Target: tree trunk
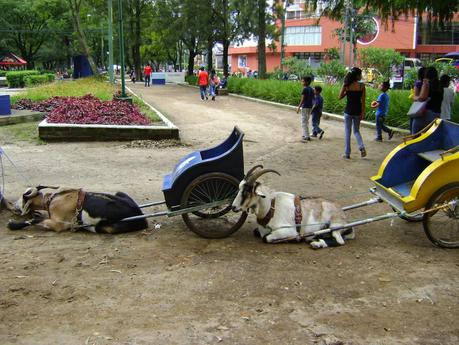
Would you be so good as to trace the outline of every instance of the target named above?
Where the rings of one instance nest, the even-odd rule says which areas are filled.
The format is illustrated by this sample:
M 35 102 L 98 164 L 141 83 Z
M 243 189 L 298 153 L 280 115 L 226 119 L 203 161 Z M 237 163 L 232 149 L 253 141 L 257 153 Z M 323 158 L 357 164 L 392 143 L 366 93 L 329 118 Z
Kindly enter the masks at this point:
M 197 53 L 193 50 L 189 50 L 188 63 L 188 75 L 193 75 L 194 67 L 194 61 L 196 54 Z
M 133 59 L 136 76 L 139 81 L 142 73 L 141 66 L 141 57 L 140 53 L 141 37 L 141 10 L 142 12 L 141 5 L 141 0 L 135 0 L 135 11 L 134 40 Z
M 257 48 L 258 52 L 258 75 L 260 79 L 264 79 L 266 76 L 266 17 L 266 0 L 258 0 L 258 44 Z
M 225 76 L 229 75 L 228 55 L 228 53 L 230 42 L 229 40 L 225 39 L 223 42 L 223 73 Z
M 75 30 L 82 50 L 83 50 L 83 53 L 87 58 L 94 75 L 98 74 L 97 67 L 92 56 L 91 57 L 91 52 L 89 46 L 88 46 L 86 37 L 82 29 L 79 15 L 80 13 L 81 0 L 68 0 L 70 5 L 73 25 Z
M 207 52 L 208 50 L 207 59 L 207 70 L 210 71 L 212 70 L 213 66 L 213 39 L 211 38 L 209 38 L 207 44 Z

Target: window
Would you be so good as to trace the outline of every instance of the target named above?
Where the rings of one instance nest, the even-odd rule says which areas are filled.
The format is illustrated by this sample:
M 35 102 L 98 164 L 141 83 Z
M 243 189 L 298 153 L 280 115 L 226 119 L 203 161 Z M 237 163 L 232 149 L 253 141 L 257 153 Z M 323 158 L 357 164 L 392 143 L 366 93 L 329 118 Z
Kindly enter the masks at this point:
M 302 19 L 306 18 L 306 14 L 304 10 L 297 10 L 293 11 L 287 11 L 287 20 L 296 19 Z
M 417 43 L 420 44 L 445 45 L 459 45 L 459 22 L 453 22 L 446 24 L 442 28 L 437 25 L 428 25 L 428 23 L 424 21 L 418 25 L 418 30 Z
M 247 67 L 247 56 L 245 55 L 239 55 L 238 58 L 238 67 L 243 68 Z
M 322 30 L 321 26 L 294 26 L 292 27 L 287 27 L 285 33 L 285 39 L 286 45 L 321 45 L 321 38 Z

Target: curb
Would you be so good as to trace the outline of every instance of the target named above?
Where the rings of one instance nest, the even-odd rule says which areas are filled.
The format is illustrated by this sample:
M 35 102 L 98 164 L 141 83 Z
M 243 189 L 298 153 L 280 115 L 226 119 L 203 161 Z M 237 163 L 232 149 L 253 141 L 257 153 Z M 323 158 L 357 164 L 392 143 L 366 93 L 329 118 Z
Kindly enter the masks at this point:
M 289 109 L 295 110 L 298 108 L 295 106 L 289 105 L 276 102 L 259 99 L 232 93 L 230 93 L 227 95 L 234 97 L 260 103 Z M 345 118 L 341 115 L 335 114 L 333 113 L 323 112 L 323 119 L 329 119 L 343 122 Z M 409 130 L 403 129 L 397 127 L 387 126 L 387 127 L 396 132 L 404 134 L 410 134 Z M 361 125 L 368 128 L 375 129 L 377 125 L 373 122 L 365 121 L 360 121 Z M 178 85 L 190 87 L 197 88 L 197 86 L 190 85 L 185 83 L 179 83 Z

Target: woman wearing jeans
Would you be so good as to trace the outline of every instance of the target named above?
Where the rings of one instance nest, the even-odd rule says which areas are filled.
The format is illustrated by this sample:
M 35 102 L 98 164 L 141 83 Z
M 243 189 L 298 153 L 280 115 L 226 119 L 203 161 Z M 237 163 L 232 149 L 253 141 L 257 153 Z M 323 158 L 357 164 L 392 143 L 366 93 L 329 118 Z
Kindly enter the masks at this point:
M 345 76 L 344 84 L 339 95 L 339 100 L 346 96 L 347 101 L 344 113 L 345 145 L 343 158 L 350 159 L 351 147 L 350 143 L 351 131 L 352 128 L 362 157 L 367 155 L 363 141 L 359 130 L 360 122 L 364 117 L 365 113 L 365 96 L 366 96 L 364 84 L 360 82 L 362 76 L 362 72 L 359 68 L 355 67 Z

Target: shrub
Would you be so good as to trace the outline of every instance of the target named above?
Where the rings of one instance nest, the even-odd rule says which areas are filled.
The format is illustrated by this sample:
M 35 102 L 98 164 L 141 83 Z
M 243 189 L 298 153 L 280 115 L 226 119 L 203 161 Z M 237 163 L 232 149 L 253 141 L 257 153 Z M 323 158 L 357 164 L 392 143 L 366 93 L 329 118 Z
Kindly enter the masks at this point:
M 24 77 L 24 80 L 25 86 L 30 87 L 37 85 L 42 84 L 48 83 L 54 81 L 55 77 L 54 74 L 44 74 L 40 75 L 32 75 Z
M 311 76 L 313 75 L 313 71 L 309 64 L 308 64 L 307 60 L 302 60 L 295 57 L 290 57 L 285 59 L 284 60 L 283 65 L 284 65 L 290 74 L 295 74 L 300 79 L 303 77 L 307 76 Z
M 333 60 L 326 63 L 325 62 L 321 63 L 320 67 L 317 70 L 317 74 L 322 77 L 326 80 L 329 80 L 331 76 L 331 78 L 339 81 L 343 80 L 346 74 L 346 68 L 337 60 Z
M 7 75 L 5 74 L 9 71 L 0 70 L 0 77 L 3 77 Z
M 379 70 L 385 80 L 387 80 L 391 77 L 392 73 L 392 66 L 401 64 L 404 60 L 403 56 L 399 53 L 392 49 L 377 48 L 373 47 L 367 47 L 359 50 L 360 59 L 362 64 L 362 67 L 367 68 L 375 68 Z
M 187 75 L 185 78 L 185 80 L 188 84 L 192 85 L 196 85 L 197 83 L 197 76 L 195 75 Z
M 297 106 L 300 100 L 302 86 L 300 82 L 296 81 L 268 80 L 261 80 L 245 78 L 230 77 L 228 81 L 228 88 L 229 92 L 281 103 Z M 409 97 L 410 90 L 389 90 L 390 102 L 390 107 L 386 122 L 387 125 L 402 128 L 408 128 L 409 124 L 409 119 L 407 113 L 412 101 Z M 324 111 L 337 114 L 342 114 L 344 110 L 345 104 L 345 100 L 338 100 L 339 92 L 341 88 L 340 84 L 323 86 L 322 95 L 324 99 Z M 375 120 L 375 110 L 370 107 L 371 101 L 376 100 L 381 91 L 366 86 L 366 111 L 365 120 Z M 452 112 L 452 120 L 459 123 L 459 97 L 456 97 Z
M 28 76 L 35 75 L 40 75 L 39 71 L 35 70 L 26 70 L 22 71 L 14 71 L 8 72 L 6 73 L 6 77 L 9 87 L 21 87 L 21 88 L 25 86 L 25 82 L 24 78 Z

